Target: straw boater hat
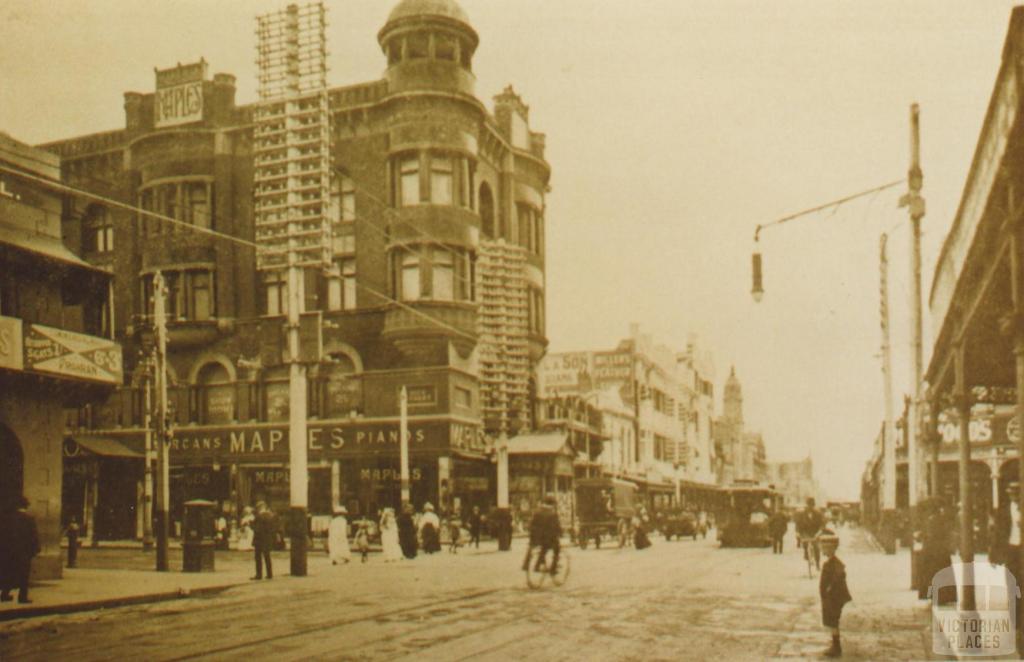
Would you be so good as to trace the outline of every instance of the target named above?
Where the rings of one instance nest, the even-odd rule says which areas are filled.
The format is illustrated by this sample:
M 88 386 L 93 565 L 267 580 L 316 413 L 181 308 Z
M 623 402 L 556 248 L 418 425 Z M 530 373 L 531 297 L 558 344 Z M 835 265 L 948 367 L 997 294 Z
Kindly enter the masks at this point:
M 334 507 L 333 512 L 336 515 L 347 515 L 348 512 L 344 505 Z
M 826 528 L 821 531 L 821 532 L 817 537 L 819 544 L 832 544 L 838 546 L 839 542 L 839 538 L 833 530 Z

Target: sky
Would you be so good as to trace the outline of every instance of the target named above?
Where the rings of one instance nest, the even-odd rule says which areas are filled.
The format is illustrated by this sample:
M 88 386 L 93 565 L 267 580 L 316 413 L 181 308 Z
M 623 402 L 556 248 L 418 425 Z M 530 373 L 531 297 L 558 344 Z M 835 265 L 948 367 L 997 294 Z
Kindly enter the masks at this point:
M 554 171 L 547 203 L 547 297 L 550 352 L 612 348 L 636 321 L 658 341 L 682 351 L 691 332 L 715 358 L 718 402 L 732 365 L 743 385 L 746 428 L 763 432 L 769 461 L 813 458 L 821 486 L 831 498 L 854 499 L 883 416 L 879 313 L 879 235 L 888 232 L 895 398 L 910 390 L 910 233 L 906 210 L 897 209 L 900 187 L 773 228 L 762 233 L 765 298 L 756 304 L 750 296 L 754 226 L 906 176 L 909 160 L 909 107 L 916 101 L 921 107 L 921 156 L 927 212 L 923 225 L 925 361 L 932 354 L 927 297 L 939 248 L 953 221 L 996 75 L 1013 2 L 924 0 L 704 0 L 461 0 L 481 40 L 474 62 L 478 96 L 486 102 L 511 83 L 530 107 L 530 128 L 547 134 L 547 157 Z M 212 71 L 236 74 L 240 104 L 255 100 L 255 15 L 287 4 L 268 0 L 2 0 L 0 12 L 0 130 L 32 144 L 123 127 L 123 92 L 154 90 L 153 70 L 205 57 Z M 386 65 L 375 38 L 394 3 L 377 0 L 328 0 L 329 83 L 340 86 L 379 79 Z

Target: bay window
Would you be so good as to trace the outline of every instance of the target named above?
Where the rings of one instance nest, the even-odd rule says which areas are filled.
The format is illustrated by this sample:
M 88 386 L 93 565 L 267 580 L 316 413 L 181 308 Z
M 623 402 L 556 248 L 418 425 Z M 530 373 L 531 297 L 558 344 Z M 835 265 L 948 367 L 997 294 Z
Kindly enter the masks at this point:
M 469 255 L 460 250 L 428 247 L 410 247 L 396 254 L 394 265 L 396 270 L 395 277 L 398 298 L 407 301 L 426 299 L 438 301 L 473 301 L 474 293 L 472 282 L 472 261 Z
M 403 158 L 400 162 L 399 195 L 402 206 L 410 206 L 420 204 L 420 191 L 419 160 L 417 156 Z
M 164 182 L 151 185 L 139 191 L 138 203 L 143 209 L 199 227 L 210 229 L 214 228 L 213 197 L 213 182 L 211 177 L 203 176 L 193 176 L 170 182 Z M 144 215 L 139 227 L 143 235 L 169 233 L 177 229 L 170 222 Z
M 459 154 L 431 151 L 422 153 L 404 154 L 392 162 L 393 182 L 393 199 L 397 206 L 410 206 L 425 203 L 450 206 L 454 205 L 473 209 L 475 165 L 472 160 Z
M 191 269 L 170 269 L 162 271 L 165 288 L 165 309 L 168 321 L 205 321 L 214 318 L 216 314 L 215 281 L 213 268 Z M 153 274 L 145 274 L 141 282 L 141 294 L 144 308 L 149 314 L 153 314 Z
M 409 252 L 402 253 L 400 275 L 401 289 L 400 296 L 401 300 L 410 301 L 421 299 L 420 264 L 420 259 L 418 254 Z
M 453 205 L 453 176 L 452 159 L 446 156 L 432 155 L 430 172 L 431 188 L 431 204 Z
M 432 298 L 436 300 L 453 300 L 455 295 L 455 273 L 452 253 L 444 250 L 434 250 L 432 267 L 433 275 L 433 281 Z

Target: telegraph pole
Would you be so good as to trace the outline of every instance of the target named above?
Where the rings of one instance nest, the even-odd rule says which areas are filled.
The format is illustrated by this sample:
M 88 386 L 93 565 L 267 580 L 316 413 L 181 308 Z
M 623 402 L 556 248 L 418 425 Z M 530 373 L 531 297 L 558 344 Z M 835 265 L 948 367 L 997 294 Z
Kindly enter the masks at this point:
M 921 461 L 923 457 L 920 446 L 919 431 L 920 424 L 921 386 L 923 366 L 922 318 L 921 267 L 921 220 L 925 214 L 925 202 L 921 194 L 923 175 L 920 163 L 919 106 L 915 102 L 910 108 L 911 134 L 911 161 L 907 179 L 908 191 L 900 200 L 900 205 L 908 207 L 911 223 L 911 274 L 912 278 L 911 309 L 912 374 L 913 384 L 907 423 L 907 445 L 909 492 L 909 505 L 913 508 L 921 494 Z
M 403 385 L 400 390 L 400 468 L 401 490 L 401 505 L 404 506 L 410 503 L 410 484 L 409 451 L 408 411 L 407 410 L 408 402 L 407 389 Z
M 290 570 L 292 576 L 307 576 L 307 511 L 308 501 L 307 404 L 306 371 L 300 360 L 300 312 L 303 301 L 300 278 L 301 270 L 296 264 L 295 250 L 290 250 L 287 274 L 287 332 L 289 371 L 289 449 L 290 511 L 291 518 L 290 535 Z M 290 237 L 288 245 L 293 246 L 296 240 Z
M 894 418 L 890 336 L 889 321 L 888 280 L 887 235 L 882 233 L 880 241 L 880 293 L 881 297 L 880 310 L 881 315 L 883 376 L 884 382 L 884 411 L 885 415 L 883 467 L 883 511 L 893 511 L 896 507 L 896 463 L 895 442 L 896 438 Z
M 154 362 L 151 356 L 147 356 L 145 360 L 146 372 L 144 379 L 144 412 L 145 444 L 144 479 L 143 488 L 144 492 L 143 523 L 143 550 L 148 551 L 153 549 L 153 476 L 154 446 L 153 423 L 151 411 Z
M 304 299 L 303 284 L 304 269 L 324 270 L 333 260 L 329 209 L 331 145 L 330 112 L 326 79 L 326 8 L 321 0 L 304 5 L 290 4 L 283 10 L 257 16 L 259 100 L 254 113 L 255 135 L 253 144 L 254 220 L 257 250 L 257 268 L 264 272 L 285 272 L 287 292 L 286 309 L 287 363 L 289 367 L 289 462 L 290 496 L 289 523 L 291 575 L 304 577 L 307 573 L 308 449 L 306 363 L 321 361 L 320 350 L 300 351 L 300 325 Z
M 166 346 L 167 345 L 164 279 L 158 270 L 153 277 L 154 321 L 156 340 L 156 367 L 155 372 L 157 407 L 157 431 L 156 435 L 157 453 L 157 486 L 155 519 L 156 527 L 156 571 L 168 571 L 169 502 L 168 420 Z

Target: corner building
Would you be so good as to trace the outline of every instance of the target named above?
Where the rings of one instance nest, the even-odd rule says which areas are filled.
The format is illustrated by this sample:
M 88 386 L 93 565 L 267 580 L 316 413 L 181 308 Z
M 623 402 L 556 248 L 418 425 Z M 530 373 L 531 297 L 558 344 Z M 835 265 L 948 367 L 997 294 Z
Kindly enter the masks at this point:
M 495 98 L 492 114 L 476 96 L 472 63 L 479 39 L 463 10 L 450 0 L 402 0 L 377 35 L 388 65 L 383 79 L 329 90 L 333 171 L 331 184 L 332 268 L 305 270 L 303 336 L 324 350 L 308 370 L 310 512 L 327 514 L 338 501 L 357 514 L 399 503 L 399 389 L 408 388 L 412 499 L 417 508 L 428 500 L 447 508 L 494 503 L 493 437 L 530 427 L 536 367 L 546 348 L 544 313 L 544 209 L 551 169 L 544 158 L 544 135 L 529 130 L 528 108 L 510 87 Z M 68 436 L 124 457 L 146 452 L 147 371 L 153 274 L 159 269 L 168 283 L 170 378 L 174 436 L 171 448 L 172 519 L 179 520 L 184 500 L 208 497 L 234 510 L 264 498 L 278 511 L 288 507 L 288 366 L 283 361 L 285 274 L 257 271 L 255 249 L 102 205 L 82 205 L 64 230 L 89 261 L 115 272 L 117 333 L 126 348 L 126 383 L 104 406 L 81 410 Z M 254 150 L 274 138 L 273 129 L 254 130 L 254 107 L 235 104 L 235 78 L 227 73 L 208 76 L 205 61 L 157 71 L 155 93 L 125 93 L 126 128 L 44 145 L 63 158 L 63 177 L 68 183 L 208 229 L 254 241 L 253 188 L 274 183 L 253 180 Z M 110 526 L 110 536 L 136 526 L 134 510 Z M 143 461 L 137 461 L 138 494 L 143 494 Z M 96 240 L 96 228 L 109 228 L 103 243 Z

